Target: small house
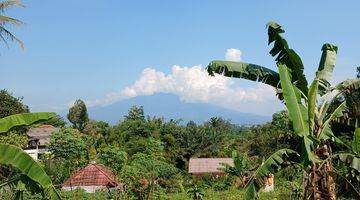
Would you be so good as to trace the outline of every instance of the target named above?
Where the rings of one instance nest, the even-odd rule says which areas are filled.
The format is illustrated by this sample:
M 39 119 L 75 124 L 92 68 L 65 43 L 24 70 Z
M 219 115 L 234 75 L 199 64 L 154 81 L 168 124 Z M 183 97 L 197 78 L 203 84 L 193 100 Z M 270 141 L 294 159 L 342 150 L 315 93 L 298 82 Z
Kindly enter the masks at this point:
M 188 172 L 194 176 L 201 176 L 205 174 L 211 174 L 215 176 L 221 176 L 225 174 L 221 169 L 221 168 L 225 167 L 221 164 L 227 164 L 234 167 L 234 163 L 232 158 L 190 158 L 189 164 L 189 168 Z
M 30 128 L 28 132 L 26 133 L 29 138 L 29 141 L 28 146 L 25 150 L 28 154 L 36 160 L 38 160 L 39 154 L 49 153 L 47 146 L 50 144 L 51 135 L 55 132 L 59 130 L 59 128 L 55 128 L 54 126 L 50 125 L 41 125 L 41 126 L 34 128 Z
M 64 190 L 68 190 L 83 189 L 89 193 L 93 193 L 97 190 L 110 190 L 116 188 L 122 188 L 122 184 L 118 182 L 115 175 L 111 171 L 101 164 L 92 163 L 84 168 L 76 172 L 72 175 L 63 183 L 62 188 Z

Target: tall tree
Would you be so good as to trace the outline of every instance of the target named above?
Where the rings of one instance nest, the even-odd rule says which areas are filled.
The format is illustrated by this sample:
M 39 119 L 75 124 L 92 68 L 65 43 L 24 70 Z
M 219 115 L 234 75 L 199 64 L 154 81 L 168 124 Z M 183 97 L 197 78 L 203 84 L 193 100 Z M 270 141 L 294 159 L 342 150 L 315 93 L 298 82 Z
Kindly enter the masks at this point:
M 357 70 L 357 78 L 360 78 L 360 66 L 358 66 L 356 70 Z
M 22 102 L 23 98 L 19 97 L 14 97 L 11 93 L 6 90 L 0 90 L 0 118 L 3 118 L 14 114 L 27 113 L 29 112 L 29 109 L 27 105 L 26 105 Z
M 79 100 L 76 100 L 73 106 L 69 109 L 69 113 L 67 115 L 68 120 L 73 124 L 74 128 L 78 129 L 79 130 L 83 130 L 83 129 L 85 125 L 89 120 L 87 110 L 86 105 L 81 99 L 77 99 Z
M 144 121 L 145 119 L 143 106 L 132 106 L 129 110 L 127 115 L 125 115 L 125 119 L 128 120 L 139 120 Z
M 294 50 L 290 48 L 286 41 L 281 34 L 285 32 L 280 25 L 274 22 L 267 23 L 268 30 L 269 44 L 275 44 L 269 53 L 276 58 L 275 59 L 278 69 L 278 73 L 262 66 L 240 62 L 220 61 L 212 61 L 207 68 L 209 75 L 216 73 L 230 77 L 241 78 L 265 83 L 275 88 L 278 96 L 286 105 L 293 128 L 294 134 L 300 141 L 299 147 L 295 149 L 280 149 L 270 156 L 254 173 L 247 186 L 246 199 L 252 199 L 256 198 L 256 193 L 260 188 L 262 179 L 270 173 L 274 173 L 289 162 L 300 163 L 306 173 L 304 177 L 305 193 L 304 198 L 309 199 L 336 199 L 335 183 L 330 173 L 333 173 L 332 158 L 333 153 L 331 147 L 333 143 L 343 144 L 339 139 L 335 137 L 331 129 L 331 122 L 341 116 L 346 107 L 345 102 L 335 107 L 332 111 L 329 108 L 336 98 L 350 88 L 360 88 L 360 79 L 349 80 L 342 82 L 334 87 L 331 87 L 330 83 L 337 53 L 337 47 L 330 44 L 324 44 L 322 48 L 322 54 L 318 70 L 314 80 L 309 87 L 304 74 L 304 67 L 300 57 Z
M 8 30 L 7 26 L 11 25 L 18 26 L 22 25 L 24 23 L 23 22 L 19 20 L 9 16 L 5 15 L 4 14 L 7 9 L 17 6 L 19 7 L 23 7 L 23 6 L 19 0 L 8 0 L 0 2 L 0 39 L 4 42 L 7 47 L 8 45 L 8 40 L 16 42 L 19 44 L 21 48 L 25 48 L 23 42 L 19 39 L 12 33 Z

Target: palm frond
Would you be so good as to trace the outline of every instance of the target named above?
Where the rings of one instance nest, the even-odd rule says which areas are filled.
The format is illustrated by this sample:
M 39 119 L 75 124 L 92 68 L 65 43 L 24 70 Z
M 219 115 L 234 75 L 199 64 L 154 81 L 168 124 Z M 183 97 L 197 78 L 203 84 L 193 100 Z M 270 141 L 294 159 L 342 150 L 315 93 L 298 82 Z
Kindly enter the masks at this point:
M 3 12 L 5 12 L 3 11 L 14 6 L 24 7 L 24 6 L 21 2 L 20 0 L 5 0 L 7 1 L 0 2 L 0 13 Z
M 7 46 L 8 46 L 7 39 L 9 39 L 9 40 L 17 42 L 22 49 L 24 48 L 24 43 L 9 31 L 3 27 L 1 25 L 0 27 L 0 36 L 3 41 L 6 45 Z
M 25 23 L 17 19 L 3 15 L 0 15 L 0 24 L 4 25 L 4 24 L 8 23 L 12 25 L 19 26 L 24 24 Z

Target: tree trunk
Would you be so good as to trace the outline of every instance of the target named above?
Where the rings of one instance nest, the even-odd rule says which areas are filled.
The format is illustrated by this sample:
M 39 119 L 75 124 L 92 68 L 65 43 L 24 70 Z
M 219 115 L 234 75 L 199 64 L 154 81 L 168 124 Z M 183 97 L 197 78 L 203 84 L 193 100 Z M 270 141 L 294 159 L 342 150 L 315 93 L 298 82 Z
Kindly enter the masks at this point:
M 318 157 L 322 159 L 327 161 L 322 163 L 313 164 L 310 169 L 306 176 L 304 185 L 306 185 L 304 193 L 304 199 L 323 200 L 336 200 L 336 193 L 335 182 L 333 178 L 330 174 L 333 171 L 332 160 L 328 158 L 331 154 L 331 150 L 328 145 L 323 145 L 316 149 L 316 153 Z

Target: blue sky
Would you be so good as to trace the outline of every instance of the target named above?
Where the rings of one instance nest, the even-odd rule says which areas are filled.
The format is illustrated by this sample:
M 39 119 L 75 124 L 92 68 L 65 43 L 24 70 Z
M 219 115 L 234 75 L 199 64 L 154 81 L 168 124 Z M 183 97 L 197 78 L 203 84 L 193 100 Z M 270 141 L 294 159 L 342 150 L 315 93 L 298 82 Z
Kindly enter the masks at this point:
M 13 45 L 8 49 L 4 46 L 0 46 L 0 73 L 2 77 L 0 81 L 1 88 L 8 89 L 18 96 L 24 96 L 24 101 L 35 111 L 58 110 L 64 109 L 73 100 L 79 98 L 90 101 L 106 98 L 109 94 L 120 91 L 127 87 L 131 88 L 144 72 L 145 68 L 167 75 L 174 73 L 173 66 L 177 65 L 182 67 L 205 66 L 213 59 L 223 59 L 227 49 L 234 48 L 241 51 L 241 60 L 263 65 L 275 69 L 274 61 L 268 53 L 266 23 L 272 19 L 285 27 L 285 35 L 290 45 L 299 53 L 303 60 L 307 77 L 311 78 L 318 65 L 322 43 L 330 42 L 339 46 L 339 50 L 334 80 L 338 81 L 355 76 L 355 66 L 360 65 L 360 23 L 359 1 L 265 1 L 158 1 L 78 0 L 74 1 L 44 0 L 24 1 L 25 8 L 16 8 L 8 11 L 8 14 L 24 21 L 26 26 L 10 29 L 25 42 L 25 51 Z M 231 85 L 225 85 L 232 88 L 241 88 L 249 93 L 259 85 L 234 79 Z M 270 114 L 274 109 L 255 108 L 247 111 L 262 114 Z M 184 101 L 207 101 L 190 97 L 176 92 Z M 275 98 L 271 99 L 264 98 L 268 105 L 275 104 L 276 110 L 280 108 Z M 246 104 L 256 105 L 258 102 L 247 99 Z M 174 91 L 167 89 L 161 89 L 153 92 Z M 148 94 L 142 91 L 136 94 Z

